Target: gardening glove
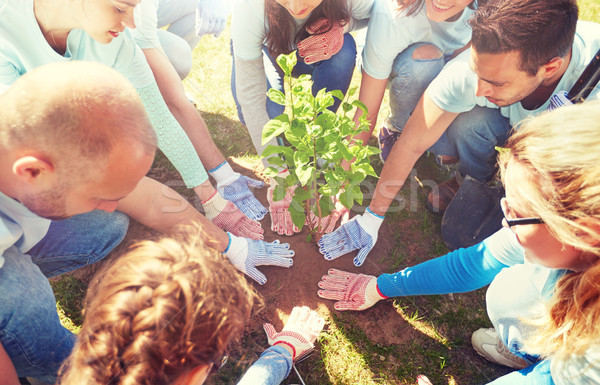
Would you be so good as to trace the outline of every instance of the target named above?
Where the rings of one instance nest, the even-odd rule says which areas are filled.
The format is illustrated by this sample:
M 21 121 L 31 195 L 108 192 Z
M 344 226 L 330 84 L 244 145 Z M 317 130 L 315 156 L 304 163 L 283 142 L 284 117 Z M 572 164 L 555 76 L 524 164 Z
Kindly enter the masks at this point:
M 217 182 L 217 188 L 224 198 L 234 203 L 245 215 L 254 220 L 261 220 L 265 217 L 267 210 L 253 195 L 249 188 L 260 188 L 264 186 L 264 182 L 249 178 L 233 171 L 231 167 L 226 161 L 208 172 Z
M 269 243 L 259 240 L 252 240 L 238 237 L 228 233 L 230 241 L 227 248 L 223 253 L 236 268 L 263 286 L 268 281 L 264 274 L 257 270 L 256 266 L 276 266 L 289 268 L 293 263 L 293 259 L 294 251 L 289 249 L 289 244 L 286 243 L 280 244 L 279 240 Z
M 299 231 L 298 227 L 294 225 L 290 213 L 288 209 L 292 200 L 292 195 L 296 187 L 295 185 L 289 188 L 284 199 L 277 201 L 273 201 L 273 193 L 277 182 L 272 181 L 267 193 L 267 197 L 269 204 L 269 210 L 271 217 L 271 230 L 278 233 L 280 235 L 286 235 L 290 236 Z M 287 169 L 278 174 L 283 178 L 285 178 L 289 172 Z
M 222 195 L 216 190 L 212 197 L 205 201 L 201 202 L 205 212 L 205 216 L 221 229 L 228 231 L 237 236 L 258 240 L 262 240 L 264 231 L 261 226 L 260 223 L 247 217 L 231 202 L 224 199 Z
M 197 3 L 196 8 L 195 31 L 197 36 L 201 36 L 205 34 L 214 34 L 215 37 L 219 37 L 225 27 L 227 18 L 230 11 L 228 0 L 198 0 Z
M 318 313 L 305 306 L 293 308 L 289 318 L 281 332 L 277 333 L 272 324 L 268 323 L 262 324 L 268 338 L 268 342 L 271 346 L 279 344 L 284 344 L 290 347 L 293 352 L 293 360 L 298 361 L 308 355 L 314 348 L 314 342 L 324 327 L 325 321 Z
M 323 235 L 318 243 L 320 253 L 323 254 L 325 259 L 332 260 L 358 249 L 359 251 L 353 262 L 355 266 L 361 266 L 364 262 L 368 254 L 375 244 L 377 240 L 378 231 L 384 217 L 374 214 L 368 207 L 362 216 L 356 216 L 332 233 Z
M 335 269 L 330 269 L 327 275 L 324 275 L 318 285 L 322 290 L 318 290 L 318 296 L 327 299 L 335 300 L 334 308 L 341 311 L 346 310 L 364 310 L 371 307 L 380 300 L 388 298 L 381 293 L 377 285 L 377 278 L 373 276 L 361 274 L 355 274 Z
M 323 234 L 331 233 L 335 228 L 338 219 L 342 218 L 340 223 L 343 224 L 347 222 L 349 218 L 350 210 L 345 207 L 338 199 L 337 197 L 332 197 L 332 201 L 334 202 L 335 206 L 334 210 L 332 210 L 330 214 L 322 218 L 320 223 L 324 228 Z M 306 219 L 306 225 L 310 224 L 312 228 L 317 228 L 319 221 L 318 215 L 317 217 L 311 209 Z
M 573 104 L 568 98 L 568 94 L 564 91 L 560 91 L 552 96 L 550 99 L 550 103 L 547 109 L 549 111 L 550 111 L 563 106 L 568 106 Z
M 297 46 L 299 55 L 303 58 L 306 64 L 312 64 L 323 60 L 327 60 L 340 51 L 344 42 L 344 36 L 343 27 L 340 23 L 333 22 L 332 28 L 327 31 L 330 22 L 325 18 L 321 18 L 305 29 L 311 35 L 299 42 Z M 322 30 L 327 32 L 320 33 Z

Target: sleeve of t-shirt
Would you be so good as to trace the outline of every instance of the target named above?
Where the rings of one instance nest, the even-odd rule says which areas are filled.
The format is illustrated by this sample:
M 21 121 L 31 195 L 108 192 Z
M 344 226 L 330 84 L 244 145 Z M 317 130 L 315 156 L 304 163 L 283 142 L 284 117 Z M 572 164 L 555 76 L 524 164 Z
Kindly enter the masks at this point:
M 0 53 L 0 83 L 4 89 L 1 93 L 2 93 L 16 81 L 21 75 L 18 70 L 16 66 L 6 57 Z
M 510 229 L 502 229 L 497 232 L 482 242 L 469 248 L 462 248 L 451 252 L 441 257 L 433 259 L 393 274 L 382 274 L 376 280 L 381 293 L 389 297 L 412 295 L 423 295 L 467 292 L 478 289 L 490 283 L 503 268 L 522 262 L 523 258 L 523 252 L 514 235 Z
M 352 19 L 358 22 L 361 20 L 369 19 L 374 2 L 374 0 L 349 0 L 349 10 L 351 14 Z
M 469 68 L 470 49 L 465 51 L 445 65 L 440 73 L 430 84 L 425 92 L 432 101 L 440 108 L 446 111 L 454 113 L 460 113 L 468 111 L 474 108 L 477 103 L 476 93 L 477 79 L 477 75 Z
M 134 8 L 134 19 L 136 28 L 130 31 L 137 45 L 142 49 L 160 48 L 161 47 L 157 31 L 158 22 L 157 19 L 157 2 L 154 0 L 143 0 Z
M 234 54 L 239 58 L 245 60 L 253 60 L 262 57 L 262 49 L 266 33 L 266 28 L 264 14 L 264 2 L 255 0 L 241 0 L 237 2 L 232 14 L 231 31 Z
M 366 41 L 362 59 L 363 65 L 363 70 L 370 76 L 376 79 L 387 79 L 392 71 L 393 63 L 397 55 L 408 47 L 411 43 L 411 35 L 409 32 L 413 26 L 416 28 L 411 18 L 404 17 L 401 21 L 395 19 L 388 1 L 376 0 L 367 29 Z

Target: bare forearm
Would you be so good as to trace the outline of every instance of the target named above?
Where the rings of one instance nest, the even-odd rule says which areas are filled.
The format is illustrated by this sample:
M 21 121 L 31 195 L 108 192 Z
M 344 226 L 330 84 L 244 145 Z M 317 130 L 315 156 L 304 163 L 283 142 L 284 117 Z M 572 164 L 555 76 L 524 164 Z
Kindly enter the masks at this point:
M 392 149 L 383 169 L 375 190 L 373 199 L 369 207 L 375 214 L 384 215 L 398 192 L 405 182 L 419 157 L 439 139 L 458 114 L 448 112 L 436 106 L 429 97 L 423 95 L 412 114 L 398 140 Z
M 184 198 L 171 188 L 152 179 L 145 177 L 139 183 L 133 192 L 119 202 L 117 209 L 146 226 L 166 234 L 173 234 L 179 225 L 189 224 L 195 221 L 201 224 L 209 239 L 215 243 L 214 247 L 221 251 L 225 250 L 229 241 L 226 233 L 212 223 Z
M 363 71 L 359 95 L 359 100 L 364 103 L 368 110 L 368 114 L 366 118 L 369 122 L 369 130 L 360 132 L 353 137 L 353 140 L 362 140 L 363 145 L 367 144 L 373 132 L 377 122 L 378 115 L 385 91 L 387 79 L 376 79 L 370 76 Z M 353 119 L 357 127 L 363 114 L 362 110 L 357 109 Z
M 0 385 L 19 385 L 20 383 L 18 379 L 16 371 L 13 364 L 5 350 L 0 343 L 0 373 L 2 374 L 2 378 L 0 380 Z
M 186 133 L 192 143 L 202 162 L 208 169 L 212 169 L 222 163 L 225 159 L 215 144 L 211 137 L 206 124 L 199 113 L 190 102 L 185 94 L 185 91 L 177 73 L 164 53 L 159 49 L 153 48 L 143 50 L 147 60 L 152 70 L 158 86 L 163 97 L 170 111 Z

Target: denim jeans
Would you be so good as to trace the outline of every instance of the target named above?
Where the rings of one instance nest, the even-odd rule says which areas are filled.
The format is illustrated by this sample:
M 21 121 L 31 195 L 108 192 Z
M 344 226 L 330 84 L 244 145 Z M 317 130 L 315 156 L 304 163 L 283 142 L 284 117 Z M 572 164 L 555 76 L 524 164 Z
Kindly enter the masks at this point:
M 247 371 L 237 385 L 279 385 L 288 375 L 292 368 L 292 358 L 290 353 L 281 346 L 275 345 L 265 350 L 260 357 Z
M 313 82 L 313 94 L 316 94 L 320 89 L 325 88 L 329 91 L 338 90 L 345 94 L 349 87 L 352 77 L 356 60 L 356 45 L 353 37 L 348 32 L 344 36 L 344 43 L 340 51 L 329 59 L 311 64 L 306 64 L 302 58 L 297 54 L 297 63 L 293 70 L 292 76 L 297 77 L 303 74 L 311 74 Z M 263 48 L 263 60 L 267 82 L 267 89 L 272 88 L 284 92 L 283 77 L 283 72 L 275 62 L 276 58 L 272 58 L 267 52 L 267 48 Z M 267 98 L 266 107 L 269 118 L 273 119 L 283 113 L 285 107 L 275 103 Z M 232 65 L 231 86 L 232 93 L 237 109 L 240 122 L 245 123 L 237 96 L 235 86 L 235 65 Z M 341 103 L 337 98 L 334 98 L 334 104 L 328 109 L 335 112 Z
M 394 61 L 391 75 L 388 84 L 389 88 L 390 110 L 390 115 L 386 123 L 388 128 L 398 131 L 402 130 L 427 87 L 440 72 L 445 64 L 445 58 L 433 59 L 413 59 L 413 52 L 420 46 L 430 44 L 428 43 L 415 43 L 399 54 Z
M 14 246 L 4 252 L 5 264 L 0 270 L 0 342 L 6 351 L 17 371 L 18 377 L 34 377 L 46 382 L 55 382 L 58 369 L 71 352 L 76 337 L 61 325 L 56 309 L 56 299 L 47 278 L 73 270 L 104 258 L 125 236 L 129 221 L 126 215 L 118 212 L 108 213 L 101 211 L 96 211 L 60 221 L 52 222 L 46 236 L 26 254 Z
M 472 110 L 458 115 L 445 132 L 429 150 L 436 155 L 446 155 L 455 157 L 460 160 L 459 171 L 464 176 L 468 175 L 483 182 L 489 181 L 495 173 L 497 152 L 494 146 L 502 146 L 506 141 L 510 133 L 511 128 L 508 118 L 502 116 L 499 109 L 475 106 Z
M 182 80 L 191 72 L 192 66 L 192 52 L 200 40 L 195 31 L 196 0 L 160 0 L 157 10 L 157 31 L 160 43 L 165 53 L 176 70 Z M 165 26 L 169 27 L 165 30 L 160 28 Z

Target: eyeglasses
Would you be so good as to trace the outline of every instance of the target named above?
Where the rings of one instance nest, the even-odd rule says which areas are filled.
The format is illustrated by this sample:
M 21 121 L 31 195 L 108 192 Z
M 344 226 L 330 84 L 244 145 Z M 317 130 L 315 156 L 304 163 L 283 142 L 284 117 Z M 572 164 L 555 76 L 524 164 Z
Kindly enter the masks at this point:
M 506 221 L 509 227 L 518 225 L 537 224 L 541 224 L 545 223 L 541 217 L 518 218 L 517 216 L 508 204 L 508 203 L 505 197 L 500 200 L 501 208 L 503 212 Z

